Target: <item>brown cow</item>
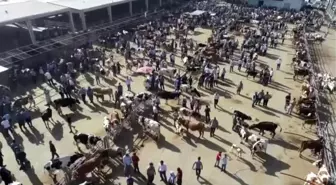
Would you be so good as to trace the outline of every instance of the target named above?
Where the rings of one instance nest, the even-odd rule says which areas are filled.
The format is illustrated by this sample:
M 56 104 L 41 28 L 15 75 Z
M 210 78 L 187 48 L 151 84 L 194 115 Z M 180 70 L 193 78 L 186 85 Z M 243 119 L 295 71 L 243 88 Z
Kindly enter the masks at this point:
M 198 131 L 199 133 L 199 139 L 201 136 L 204 137 L 205 125 L 206 124 L 199 122 L 194 121 L 196 122 L 194 122 L 190 120 L 191 117 L 188 118 L 190 119 L 186 119 L 183 117 L 179 117 L 178 120 L 178 124 L 183 125 L 186 129 L 187 133 L 189 129 L 192 131 Z
M 93 87 L 92 89 L 94 93 L 94 94 L 97 98 L 97 94 L 98 96 L 101 95 L 108 95 L 110 99 L 110 101 L 112 100 L 113 96 L 113 89 L 109 87 Z
M 306 124 L 310 125 L 310 130 L 314 124 L 315 126 L 317 122 L 317 119 L 306 119 L 308 120 L 304 120 L 302 124 L 302 128 L 306 128 L 304 127 Z

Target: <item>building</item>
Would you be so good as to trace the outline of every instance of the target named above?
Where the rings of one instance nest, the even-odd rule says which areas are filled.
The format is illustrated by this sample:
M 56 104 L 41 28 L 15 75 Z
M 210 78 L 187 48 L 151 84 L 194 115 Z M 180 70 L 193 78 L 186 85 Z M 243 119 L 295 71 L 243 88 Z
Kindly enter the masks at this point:
M 52 51 L 72 45 L 79 42 L 82 37 L 86 40 L 91 40 L 93 30 L 109 28 L 130 20 L 134 20 L 141 16 L 143 17 L 145 12 L 154 12 L 162 6 L 172 3 L 174 0 L 80 0 L 0 0 L 0 67 L 0 72 L 4 71 L 20 61 L 31 61 L 36 62 L 37 56 L 46 55 Z
M 304 5 L 304 0 L 247 0 L 248 4 L 253 6 L 268 7 L 274 7 L 280 9 L 289 9 L 300 10 Z

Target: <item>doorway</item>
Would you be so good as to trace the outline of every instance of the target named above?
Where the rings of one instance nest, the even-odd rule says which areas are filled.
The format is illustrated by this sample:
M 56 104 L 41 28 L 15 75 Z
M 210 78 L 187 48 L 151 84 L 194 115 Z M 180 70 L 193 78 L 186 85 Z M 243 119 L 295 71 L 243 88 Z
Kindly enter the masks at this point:
M 259 0 L 258 5 L 260 7 L 264 5 L 264 1 L 261 1 Z

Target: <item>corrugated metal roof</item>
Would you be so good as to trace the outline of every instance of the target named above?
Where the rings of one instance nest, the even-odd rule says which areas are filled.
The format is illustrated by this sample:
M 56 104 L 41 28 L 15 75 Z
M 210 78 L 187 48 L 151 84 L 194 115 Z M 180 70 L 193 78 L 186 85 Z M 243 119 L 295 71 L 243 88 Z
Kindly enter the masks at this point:
M 49 3 L 53 4 L 71 8 L 73 9 L 82 11 L 83 10 L 97 9 L 101 7 L 102 8 L 109 5 L 115 5 L 124 3 L 132 1 L 133 0 L 60 0 L 51 2 Z
M 28 0 L 24 1 L 15 1 L 1 2 L 0 5 L 0 25 L 4 25 L 4 24 L 22 21 L 29 18 L 36 18 L 55 14 L 68 11 L 69 8 L 53 4 L 43 2 L 34 0 Z

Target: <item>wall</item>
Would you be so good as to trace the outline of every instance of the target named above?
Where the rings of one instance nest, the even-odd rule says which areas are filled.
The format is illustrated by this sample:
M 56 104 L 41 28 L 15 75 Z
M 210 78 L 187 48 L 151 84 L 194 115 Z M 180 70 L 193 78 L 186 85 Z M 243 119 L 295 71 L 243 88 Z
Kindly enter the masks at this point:
M 280 9 L 282 8 L 286 8 L 285 5 L 287 3 L 289 3 L 290 7 L 289 7 L 290 9 L 301 10 L 299 9 L 303 6 L 304 0 L 271 0 L 262 0 L 264 1 L 264 5 L 262 6 L 272 7 L 276 7 Z M 248 0 L 248 3 L 249 5 L 258 6 L 259 0 Z

